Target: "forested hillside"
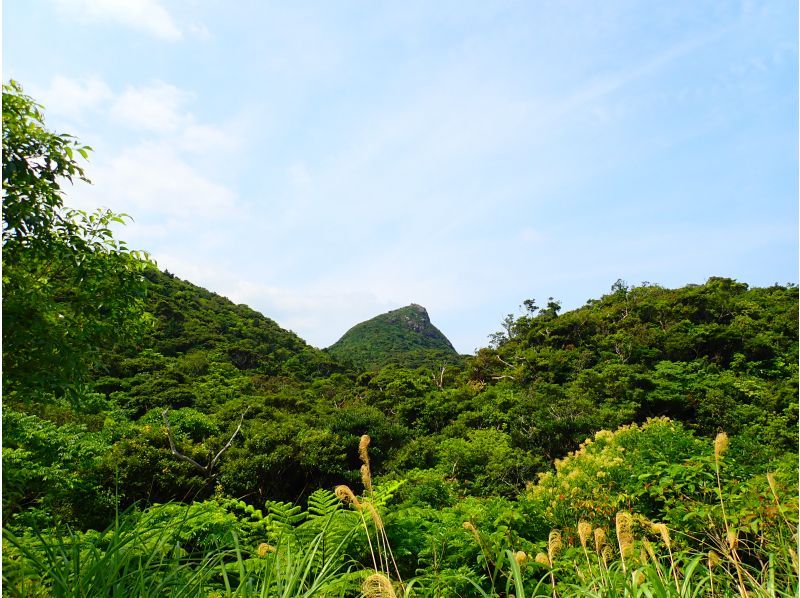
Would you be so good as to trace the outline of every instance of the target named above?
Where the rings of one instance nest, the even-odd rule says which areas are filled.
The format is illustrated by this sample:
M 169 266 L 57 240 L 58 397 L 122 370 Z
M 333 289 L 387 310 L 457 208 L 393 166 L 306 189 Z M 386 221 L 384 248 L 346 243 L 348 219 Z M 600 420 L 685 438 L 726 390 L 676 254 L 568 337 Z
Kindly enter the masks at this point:
M 104 223 L 117 216 L 74 213 L 65 208 L 58 183 L 81 176 L 76 141 L 49 133 L 32 101 L 14 86 L 4 89 L 4 212 L 3 581 L 9 595 L 292 595 L 443 596 L 608 595 L 793 595 L 797 589 L 797 482 L 798 286 L 755 287 L 723 277 L 676 289 L 616 282 L 609 293 L 565 314 L 552 298 L 543 309 L 525 299 L 525 315 L 506 319 L 488 347 L 461 358 L 418 306 L 397 310 L 355 327 L 328 352 L 316 349 L 261 314 L 157 269 L 146 256 L 118 244 Z

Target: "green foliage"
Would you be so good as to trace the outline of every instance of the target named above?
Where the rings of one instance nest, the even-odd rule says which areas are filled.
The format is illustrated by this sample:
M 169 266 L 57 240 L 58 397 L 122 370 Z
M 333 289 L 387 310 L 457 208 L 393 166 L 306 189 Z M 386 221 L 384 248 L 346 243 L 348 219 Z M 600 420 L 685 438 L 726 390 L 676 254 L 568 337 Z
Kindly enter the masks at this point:
M 69 423 L 60 426 L 34 415 L 27 415 L 8 409 L 3 409 L 3 517 L 6 524 L 46 526 L 60 520 L 74 521 L 81 520 L 85 526 L 103 526 L 114 511 L 114 491 L 104 488 L 98 466 L 109 447 L 108 439 L 101 433 L 87 431 L 83 425 Z
M 649 283 L 635 288 L 618 281 L 607 296 L 588 302 L 585 307 L 559 315 L 557 310 L 528 310 L 528 314 L 503 325 L 513 332 L 502 336 L 496 349 L 481 350 L 469 366 L 471 380 L 486 385 L 508 383 L 524 391 L 524 404 L 512 419 L 510 432 L 524 446 L 541 446 L 548 459 L 559 458 L 597 430 L 662 415 L 681 420 L 702 433 L 712 435 L 721 427 L 732 433 L 761 438 L 759 453 L 766 459 L 770 451 L 796 450 L 796 434 L 783 434 L 796 419 L 798 290 L 795 285 L 753 288 L 726 278 L 711 278 L 704 284 L 669 290 Z
M 79 390 L 101 349 L 124 346 L 140 335 L 144 327 L 144 272 L 151 264 L 144 253 L 129 250 L 124 243 L 113 238 L 111 225 L 123 223 L 123 216 L 107 211 L 88 213 L 64 207 L 62 184 L 76 180 L 87 181 L 75 158 L 76 153 L 86 158 L 89 148 L 80 145 L 69 135 L 51 133 L 45 129 L 41 108 L 13 81 L 3 88 L 3 395 L 15 394 L 30 400 L 37 395 Z

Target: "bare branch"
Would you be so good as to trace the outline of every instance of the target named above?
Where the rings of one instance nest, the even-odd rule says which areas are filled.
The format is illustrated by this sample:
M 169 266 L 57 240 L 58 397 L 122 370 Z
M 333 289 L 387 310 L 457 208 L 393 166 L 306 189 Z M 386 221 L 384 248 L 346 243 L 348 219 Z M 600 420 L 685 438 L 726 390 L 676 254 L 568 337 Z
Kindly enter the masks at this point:
M 208 475 L 209 470 L 193 459 L 181 453 L 177 450 L 170 424 L 167 415 L 169 409 L 165 409 L 162 413 L 162 417 L 167 427 L 168 437 L 172 454 L 178 458 L 191 464 L 201 471 L 206 475 Z
M 205 467 L 190 457 L 181 453 L 177 450 L 169 420 L 167 415 L 169 410 L 165 409 L 162 413 L 162 417 L 167 427 L 168 438 L 172 454 L 178 458 L 191 464 L 202 472 L 205 476 L 210 477 L 214 467 L 221 456 L 232 444 L 233 441 L 241 429 L 244 418 L 249 408 L 242 413 L 238 426 L 228 441 Z
M 434 382 L 439 389 L 443 388 L 443 379 L 446 368 L 446 365 L 445 365 L 441 367 L 441 371 L 438 377 L 434 374 L 432 376 Z
M 228 441 L 216 455 L 209 464 L 208 467 L 209 474 L 217 462 L 220 457 L 231 445 L 234 439 L 241 429 L 244 418 L 249 408 L 249 407 L 244 410 L 241 416 L 240 421 L 236 429 Z
M 508 367 L 513 368 L 514 366 L 501 358 L 499 355 L 495 355 L 496 358 L 502 363 Z

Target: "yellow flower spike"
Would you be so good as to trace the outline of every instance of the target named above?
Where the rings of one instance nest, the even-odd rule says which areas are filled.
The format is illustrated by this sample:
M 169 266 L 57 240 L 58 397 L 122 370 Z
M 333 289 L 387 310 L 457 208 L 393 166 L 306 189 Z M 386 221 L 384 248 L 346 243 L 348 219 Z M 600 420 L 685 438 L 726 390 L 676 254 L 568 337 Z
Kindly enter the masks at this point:
M 595 549 L 598 555 L 601 555 L 603 547 L 607 544 L 607 538 L 604 529 L 600 528 L 595 528 L 594 533 Z
M 729 547 L 731 551 L 735 551 L 738 547 L 738 541 L 739 543 L 738 535 L 738 531 L 734 529 L 730 529 L 727 534 L 726 540 Z
M 563 545 L 562 542 L 562 536 L 560 530 L 553 529 L 550 533 L 548 539 L 548 555 L 551 565 L 554 561 L 555 557 L 560 551 Z
M 362 462 L 363 463 L 368 465 L 369 463 L 368 451 L 367 450 L 372 438 L 368 435 L 365 434 L 361 436 L 359 444 L 359 456 Z
M 614 555 L 613 548 L 607 544 L 603 546 L 601 553 L 601 557 L 604 563 L 606 563 L 612 559 Z
M 369 467 L 366 463 L 361 466 L 360 470 L 362 482 L 366 491 L 371 493 L 372 489 L 371 472 Z
M 365 434 L 361 436 L 359 444 L 359 458 L 361 459 L 362 463 L 360 470 L 362 482 L 367 492 L 372 493 L 372 485 L 370 464 L 368 452 L 368 447 L 371 441 L 370 436 Z
M 643 547 L 647 554 L 653 562 L 657 562 L 657 558 L 654 551 L 653 547 L 649 540 L 648 541 L 645 537 L 642 541 Z
M 616 531 L 621 557 L 628 558 L 633 555 L 633 546 L 634 542 L 633 527 L 633 520 L 631 514 L 620 510 L 616 516 Z

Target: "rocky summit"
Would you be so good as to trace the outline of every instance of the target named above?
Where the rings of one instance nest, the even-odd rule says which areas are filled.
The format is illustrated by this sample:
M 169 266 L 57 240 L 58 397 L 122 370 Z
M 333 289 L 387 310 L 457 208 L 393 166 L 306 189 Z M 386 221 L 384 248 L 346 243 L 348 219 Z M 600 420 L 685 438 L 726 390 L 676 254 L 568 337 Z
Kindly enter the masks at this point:
M 431 323 L 427 310 L 423 306 L 413 303 L 408 306 L 385 313 L 358 324 L 350 329 L 334 344 L 327 350 L 336 358 L 362 368 L 370 369 L 389 364 L 394 364 L 411 367 L 449 363 L 459 359 L 458 353 L 444 334 Z

